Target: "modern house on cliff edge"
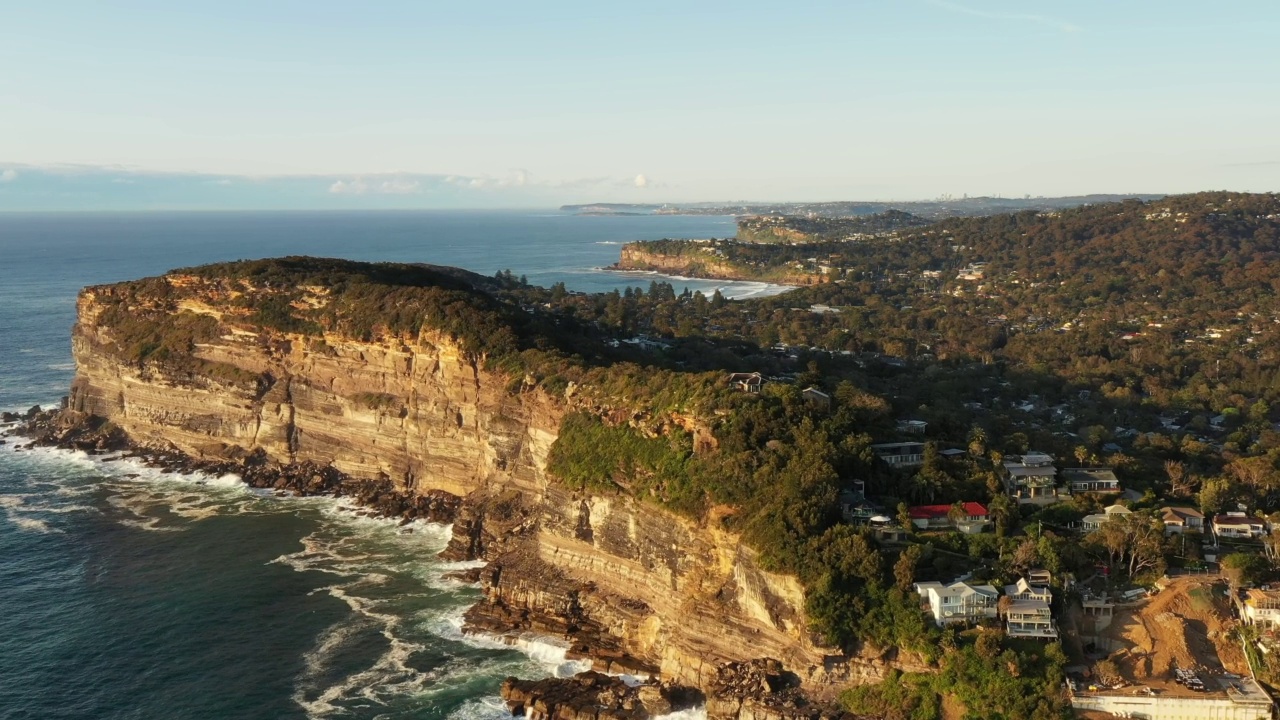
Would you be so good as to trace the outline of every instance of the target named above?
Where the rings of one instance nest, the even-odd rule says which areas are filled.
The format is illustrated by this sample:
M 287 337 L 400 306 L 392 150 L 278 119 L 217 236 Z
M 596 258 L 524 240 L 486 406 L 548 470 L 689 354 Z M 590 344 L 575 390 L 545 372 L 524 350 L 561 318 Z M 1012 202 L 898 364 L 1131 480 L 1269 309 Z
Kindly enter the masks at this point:
M 1005 612 L 1007 634 L 1012 637 L 1025 637 L 1057 639 L 1058 629 L 1051 616 L 1050 607 L 1052 596 L 1050 588 L 1046 585 L 1033 584 L 1026 578 L 1022 578 L 1015 584 L 1004 587 L 1005 595 L 1012 599 Z
M 922 605 L 932 616 L 936 625 L 942 627 L 949 624 L 966 623 L 974 623 L 986 619 L 994 619 L 997 615 L 998 590 L 990 585 L 970 585 L 964 582 L 956 582 L 946 585 L 937 582 L 915 583 L 914 588 L 923 600 Z

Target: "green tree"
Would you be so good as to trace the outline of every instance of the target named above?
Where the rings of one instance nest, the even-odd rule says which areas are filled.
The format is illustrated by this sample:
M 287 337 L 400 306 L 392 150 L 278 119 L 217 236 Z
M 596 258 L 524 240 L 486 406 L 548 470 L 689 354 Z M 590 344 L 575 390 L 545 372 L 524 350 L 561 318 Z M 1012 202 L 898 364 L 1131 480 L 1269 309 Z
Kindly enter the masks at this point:
M 893 570 L 896 585 L 898 589 L 905 593 L 911 592 L 915 579 L 915 573 L 916 567 L 923 553 L 920 545 L 912 544 L 903 550 L 894 565 Z

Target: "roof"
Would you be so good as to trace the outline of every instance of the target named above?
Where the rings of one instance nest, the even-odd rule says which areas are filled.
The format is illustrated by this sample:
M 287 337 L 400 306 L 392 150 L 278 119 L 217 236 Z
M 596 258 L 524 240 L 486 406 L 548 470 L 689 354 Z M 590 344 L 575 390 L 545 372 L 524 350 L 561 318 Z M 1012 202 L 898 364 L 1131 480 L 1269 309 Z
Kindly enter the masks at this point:
M 897 442 L 872 444 L 870 447 L 875 451 L 884 451 L 897 450 L 909 447 L 918 447 L 922 453 L 926 443 L 918 441 L 911 441 L 907 442 Z
M 1112 470 L 1107 468 L 1066 468 L 1061 471 L 1064 480 L 1069 481 L 1097 481 L 1118 482 L 1118 479 Z
M 1033 451 L 1030 451 L 1020 456 L 1018 462 L 1028 466 L 1053 464 L 1054 460 L 1052 456 L 1046 453 Z
M 1056 469 L 1051 466 L 1031 466 L 1013 465 L 1011 466 L 1006 464 L 1005 468 L 1011 477 L 1017 478 L 1024 477 L 1052 477 L 1056 476 Z
M 1280 602 L 1280 591 L 1253 588 L 1244 591 L 1245 599 L 1245 603 L 1252 606 L 1262 602 L 1273 603 Z
M 753 372 L 749 373 L 733 373 L 728 376 L 728 382 L 763 382 L 763 376 L 758 372 Z
M 998 598 L 998 591 L 993 585 L 970 585 L 961 581 L 954 582 L 948 585 L 944 585 L 936 582 L 916 583 L 915 588 L 919 594 L 923 595 L 930 590 L 941 596 L 963 596 L 981 595 L 991 598 Z
M 1027 593 L 1039 595 L 1049 595 L 1051 592 L 1047 586 L 1041 585 L 1034 585 L 1025 578 L 1020 578 L 1015 584 L 1004 586 L 1004 594 L 1011 596 Z
M 1243 515 L 1227 514 L 1221 514 L 1213 516 L 1213 525 L 1236 525 L 1265 526 L 1265 521 L 1259 518 L 1251 517 Z
M 815 395 L 820 397 L 824 399 L 830 399 L 829 395 L 815 387 L 811 386 L 802 390 L 802 394 L 807 395 Z
M 933 505 L 913 506 L 909 508 L 909 514 L 912 519 L 935 519 L 948 517 L 951 509 L 952 505 L 940 504 L 942 505 Z M 987 508 L 976 502 L 965 502 L 962 506 L 969 517 L 986 517 L 988 513 Z
M 1081 521 L 1085 524 L 1097 524 L 1099 525 L 1108 520 L 1119 515 L 1128 515 L 1132 512 L 1127 508 L 1118 504 L 1114 504 L 1104 509 L 1104 513 L 1093 514 L 1085 516 Z
M 952 448 L 943 450 L 938 454 L 945 456 L 950 457 L 962 455 L 966 454 L 966 451 Z
M 1193 508 L 1187 507 L 1164 507 L 1162 510 L 1164 522 L 1168 523 L 1173 522 L 1184 522 L 1189 519 L 1195 518 L 1203 520 L 1204 515 Z

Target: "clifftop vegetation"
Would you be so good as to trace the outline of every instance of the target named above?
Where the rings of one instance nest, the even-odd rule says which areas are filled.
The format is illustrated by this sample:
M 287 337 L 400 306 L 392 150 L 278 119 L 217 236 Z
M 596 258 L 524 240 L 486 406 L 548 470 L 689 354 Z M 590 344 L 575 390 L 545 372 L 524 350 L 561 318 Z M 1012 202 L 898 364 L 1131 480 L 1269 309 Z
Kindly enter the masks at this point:
M 137 363 L 195 363 L 196 347 L 225 325 L 268 328 L 319 343 L 327 333 L 368 340 L 413 336 L 424 328 L 450 335 L 479 362 L 508 374 L 511 392 L 543 391 L 576 399 L 550 456 L 550 470 L 570 487 L 628 493 L 698 519 L 713 505 L 732 509 L 723 521 L 759 550 L 765 566 L 796 574 L 806 585 L 814 632 L 830 643 L 869 650 L 917 652 L 976 689 L 963 699 L 972 714 L 1047 717 L 1062 709 L 1056 694 L 1064 658 L 998 639 L 943 633 L 926 624 L 910 582 L 976 572 L 978 578 L 1004 583 L 1031 566 L 1085 574 L 1101 562 L 1128 576 L 1186 560 L 1156 540 L 1134 548 L 1112 532 L 1077 540 L 1066 528 L 1100 505 L 1085 495 L 1043 510 L 1012 506 L 999 481 L 1001 456 L 1036 449 L 1074 465 L 1106 464 L 1143 499 L 1129 502 L 1141 526 L 1161 504 L 1191 505 L 1212 512 L 1243 504 L 1252 514 L 1280 512 L 1280 435 L 1273 425 L 1280 396 L 1280 197 L 1207 193 L 1159 200 L 943 221 L 860 240 L 793 245 L 660 242 L 648 246 L 657 253 L 718 251 L 749 274 L 802 265 L 830 281 L 772 298 L 738 302 L 678 290 L 666 283 L 594 296 L 531 286 L 507 272 L 492 279 L 445 268 L 298 258 L 231 263 L 177 271 L 168 276 L 96 289 L 123 357 Z M 839 497 L 859 482 L 896 517 L 910 504 L 976 501 L 989 506 L 999 532 L 983 535 L 936 534 L 888 545 L 841 517 Z M 905 678 L 899 692 L 886 686 L 847 697 L 854 708 L 910 707 L 902 717 L 934 717 L 944 688 L 927 678 Z M 927 420 L 925 467 L 897 471 L 874 459 L 871 442 L 898 439 L 897 419 Z M 733 390 L 725 374 L 755 371 L 770 379 L 758 395 Z M 192 296 L 222 312 L 221 325 L 179 307 Z M 825 392 L 830 402 L 814 402 L 800 393 L 811 385 Z

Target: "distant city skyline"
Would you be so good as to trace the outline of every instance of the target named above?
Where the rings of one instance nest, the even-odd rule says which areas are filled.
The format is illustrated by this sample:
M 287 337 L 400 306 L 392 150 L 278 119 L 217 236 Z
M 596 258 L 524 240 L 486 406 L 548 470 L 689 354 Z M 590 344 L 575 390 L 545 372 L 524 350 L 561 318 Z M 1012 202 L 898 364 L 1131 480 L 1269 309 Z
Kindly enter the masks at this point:
M 0 210 L 532 208 L 591 202 L 914 200 L 950 195 L 1055 196 L 1101 193 L 1177 193 L 1210 190 L 1280 191 L 1280 52 L 1280 5 L 1262 1 L 1133 3 L 985 0 L 766 4 L 652 2 L 634 11 L 584 2 L 474 4 L 421 2 L 130 3 L 126 8 L 79 0 L 6 6 L 0 36 Z

